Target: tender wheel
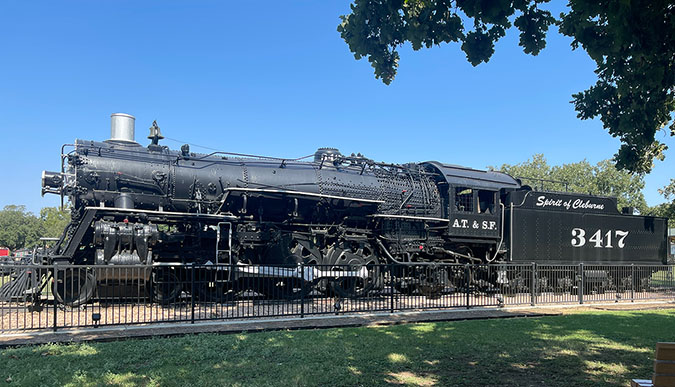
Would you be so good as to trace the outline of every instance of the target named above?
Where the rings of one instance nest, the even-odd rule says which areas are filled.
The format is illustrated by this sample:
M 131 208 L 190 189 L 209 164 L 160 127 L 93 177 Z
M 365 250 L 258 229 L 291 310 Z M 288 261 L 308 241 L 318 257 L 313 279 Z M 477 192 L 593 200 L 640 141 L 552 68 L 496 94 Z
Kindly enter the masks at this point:
M 379 260 L 373 248 L 368 244 L 343 243 L 332 246 L 329 250 L 326 256 L 326 260 L 329 266 L 329 270 L 336 271 L 358 271 L 365 267 L 367 269 L 367 273 L 365 277 L 338 277 L 330 281 L 329 288 L 334 295 L 341 297 L 356 297 L 364 295 L 376 288 L 380 288 L 382 284 L 381 268 L 379 266 Z
M 562 278 L 558 278 L 557 281 L 556 288 L 556 292 L 560 294 L 569 293 L 571 292 L 574 285 L 574 281 L 572 277 L 574 276 L 570 275 Z
M 53 293 L 57 302 L 68 306 L 75 307 L 87 303 L 93 297 L 96 286 L 96 278 L 92 273 L 82 269 L 67 269 L 59 270 L 57 269 L 52 288 Z
M 182 284 L 174 270 L 168 269 L 161 269 L 153 273 L 153 279 L 152 283 L 153 289 L 153 297 L 155 301 L 161 304 L 168 304 L 176 300 L 180 295 L 182 291 Z

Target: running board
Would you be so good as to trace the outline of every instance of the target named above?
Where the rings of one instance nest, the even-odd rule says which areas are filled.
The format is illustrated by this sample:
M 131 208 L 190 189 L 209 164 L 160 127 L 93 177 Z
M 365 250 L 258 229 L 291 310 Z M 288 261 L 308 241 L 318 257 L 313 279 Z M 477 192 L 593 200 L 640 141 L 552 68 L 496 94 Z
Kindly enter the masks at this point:
M 274 278 L 295 278 L 310 282 L 321 279 L 356 278 L 364 279 L 368 277 L 368 268 L 364 266 L 357 270 L 323 270 L 310 266 L 299 266 L 294 268 L 267 266 L 262 266 L 236 265 L 232 274 L 237 278 L 257 277 Z

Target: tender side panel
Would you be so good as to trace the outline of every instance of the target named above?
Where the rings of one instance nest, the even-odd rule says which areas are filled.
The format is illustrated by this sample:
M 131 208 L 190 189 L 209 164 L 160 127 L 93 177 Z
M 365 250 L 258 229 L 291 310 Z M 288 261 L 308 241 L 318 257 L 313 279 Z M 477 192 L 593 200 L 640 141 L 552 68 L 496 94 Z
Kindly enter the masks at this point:
M 594 263 L 598 262 L 623 264 L 628 263 L 652 263 L 656 264 L 665 262 L 667 251 L 667 219 L 651 217 L 595 213 L 567 212 L 520 207 L 513 207 L 512 211 L 508 211 L 507 222 L 512 231 L 509 236 L 510 256 L 513 262 L 566 263 Z

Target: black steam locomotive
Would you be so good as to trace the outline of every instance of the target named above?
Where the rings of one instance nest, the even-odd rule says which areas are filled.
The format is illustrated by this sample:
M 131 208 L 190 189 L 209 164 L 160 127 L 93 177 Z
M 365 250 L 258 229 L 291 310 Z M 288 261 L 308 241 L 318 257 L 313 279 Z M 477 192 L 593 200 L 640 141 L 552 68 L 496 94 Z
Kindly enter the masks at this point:
M 61 172 L 43 172 L 42 191 L 70 198 L 72 221 L 52 250 L 40 257 L 42 264 L 143 265 L 161 268 L 173 264 L 208 266 L 226 264 L 242 272 L 253 266 L 315 266 L 331 272 L 324 276 L 339 280 L 324 286 L 337 293 L 362 292 L 380 285 L 372 273 L 378 264 L 391 263 L 401 268 L 422 263 L 508 264 L 517 262 L 622 264 L 627 263 L 666 263 L 666 219 L 620 213 L 615 198 L 567 193 L 533 191 L 518 180 L 501 172 L 476 170 L 432 161 L 399 165 L 376 162 L 359 154 L 347 156 L 332 148 L 320 148 L 309 160 L 263 157 L 221 152 L 206 154 L 193 153 L 187 144 L 176 152 L 158 143 L 163 138 L 155 122 L 150 129 L 150 144 L 146 147 L 134 142 L 134 117 L 122 114 L 112 114 L 112 139 L 101 142 L 77 140 L 68 153 L 62 152 Z M 155 284 L 179 284 L 182 276 L 172 268 L 152 271 Z M 235 269 L 217 271 L 209 289 L 202 289 L 203 293 L 223 292 L 223 282 L 232 281 Z M 178 285 L 158 286 L 157 297 L 171 298 L 179 293 Z M 332 269 L 344 265 L 358 269 L 337 274 Z M 80 284 L 96 279 L 89 277 L 64 280 Z M 80 294 L 73 294 L 70 303 L 85 301 Z M 394 279 L 407 275 L 404 269 L 391 274 Z

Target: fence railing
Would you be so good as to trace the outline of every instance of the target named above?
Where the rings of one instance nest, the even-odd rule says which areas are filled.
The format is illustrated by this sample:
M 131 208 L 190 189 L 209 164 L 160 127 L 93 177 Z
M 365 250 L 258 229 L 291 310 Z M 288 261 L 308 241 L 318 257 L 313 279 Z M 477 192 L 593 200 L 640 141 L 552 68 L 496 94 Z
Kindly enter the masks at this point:
M 0 332 L 176 322 L 194 322 L 208 320 L 262 318 L 367 312 L 391 312 L 413 310 L 602 302 L 624 302 L 675 298 L 675 266 L 643 265 L 604 266 L 594 265 L 542 265 L 525 264 L 463 265 L 435 264 L 401 265 L 393 264 L 364 266 L 334 265 L 263 266 L 241 265 L 78 266 L 64 265 L 41 266 L 21 265 L 0 265 Z

